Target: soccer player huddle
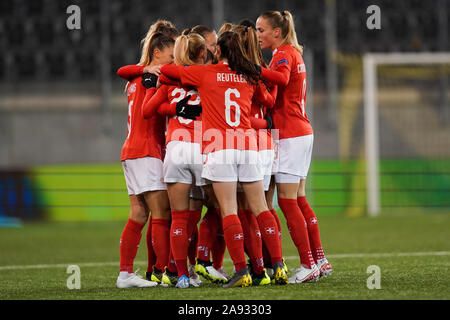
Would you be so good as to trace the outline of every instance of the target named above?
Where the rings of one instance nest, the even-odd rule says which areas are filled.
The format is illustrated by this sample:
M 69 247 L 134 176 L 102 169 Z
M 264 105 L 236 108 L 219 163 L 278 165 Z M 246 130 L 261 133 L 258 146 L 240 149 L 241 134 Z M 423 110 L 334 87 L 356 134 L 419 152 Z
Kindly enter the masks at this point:
M 201 25 L 186 29 L 180 34 L 171 22 L 160 20 L 151 25 L 142 43 L 141 59 L 137 65 L 124 66 L 118 70 L 118 75 L 128 81 L 126 88 L 128 103 L 128 124 L 127 137 L 122 149 L 121 159 L 130 201 L 130 215 L 120 238 L 120 272 L 116 282 L 118 288 L 165 286 L 184 288 L 200 286 L 203 278 L 226 288 L 312 282 L 332 273 L 332 268 L 323 253 L 316 216 L 305 198 L 305 183 L 311 160 L 313 141 L 313 131 L 305 112 L 306 85 L 306 71 L 302 56 L 303 49 L 298 43 L 292 16 L 289 11 L 269 11 L 260 15 L 255 23 L 246 19 L 235 25 L 226 22 L 218 32 Z M 273 204 L 275 187 L 279 206 L 285 217 L 291 238 L 299 253 L 300 265 L 289 278 L 281 247 L 281 225 Z M 143 229 L 148 222 L 146 237 L 148 260 L 146 280 L 133 271 L 133 266 Z M 233 275 L 229 276 L 222 264 L 227 249 L 234 265 Z M 273 53 L 269 67 L 265 63 L 260 49 L 270 49 Z

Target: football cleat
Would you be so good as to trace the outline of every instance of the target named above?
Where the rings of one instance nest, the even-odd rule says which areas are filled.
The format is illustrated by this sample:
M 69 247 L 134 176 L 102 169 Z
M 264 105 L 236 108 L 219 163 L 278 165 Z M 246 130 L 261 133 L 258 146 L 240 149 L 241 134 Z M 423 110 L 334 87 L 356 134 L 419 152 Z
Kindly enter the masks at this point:
M 182 275 L 178 280 L 176 285 L 174 286 L 177 288 L 189 288 L 190 284 L 189 277 L 185 276 L 187 275 Z
M 225 277 L 220 273 L 213 267 L 211 262 L 207 261 L 204 261 L 197 259 L 197 263 L 195 266 L 195 272 L 200 275 L 204 277 L 206 279 L 214 283 L 225 283 L 227 282 L 227 278 Z
M 262 270 L 264 271 L 260 274 L 251 273 L 252 282 L 252 286 L 262 286 L 271 284 L 271 280 L 267 273 L 265 269 Z
M 170 272 L 166 267 L 166 270 L 162 276 L 162 277 L 161 281 L 169 286 L 174 286 L 177 284 L 178 280 L 178 273 L 174 272 Z
M 158 283 L 153 281 L 149 281 L 144 279 L 139 275 L 136 272 L 134 273 L 129 274 L 128 278 L 122 280 L 119 276 L 116 283 L 117 288 L 131 288 L 136 287 L 140 288 L 153 287 L 157 286 Z
M 331 265 L 327 260 L 325 257 L 324 259 L 322 259 L 318 260 L 317 266 L 319 270 L 320 274 L 320 277 L 326 277 L 332 274 L 333 270 Z
M 275 284 L 275 280 L 274 271 L 272 267 L 266 267 L 266 272 L 269 277 L 271 280 L 271 284 Z
M 224 283 L 223 288 L 240 287 L 248 287 L 252 285 L 252 279 L 249 273 L 247 268 L 243 268 L 235 273 L 231 279 L 225 284 Z
M 195 265 L 190 265 L 189 268 L 189 277 L 190 285 L 195 287 L 199 287 L 202 282 L 202 281 L 199 276 L 195 272 Z
M 286 263 L 284 258 L 282 258 L 283 267 L 286 273 L 286 275 L 289 271 L 289 270 Z
M 163 275 L 163 272 L 155 267 L 153 267 L 153 271 L 151 275 L 151 281 L 158 282 L 156 283 L 161 283 Z
M 307 268 L 306 268 L 302 266 L 296 270 L 295 274 L 290 278 L 289 277 L 289 282 L 292 283 L 316 282 L 317 282 L 320 276 L 320 274 L 319 270 L 315 264 L 314 264 L 311 269 Z
M 289 281 L 288 277 L 284 268 L 284 264 L 282 262 L 278 262 L 273 265 L 274 274 L 275 284 L 282 285 L 288 284 L 290 282 Z
M 228 280 L 231 278 L 228 273 L 222 265 L 219 269 L 215 269 L 221 274 Z

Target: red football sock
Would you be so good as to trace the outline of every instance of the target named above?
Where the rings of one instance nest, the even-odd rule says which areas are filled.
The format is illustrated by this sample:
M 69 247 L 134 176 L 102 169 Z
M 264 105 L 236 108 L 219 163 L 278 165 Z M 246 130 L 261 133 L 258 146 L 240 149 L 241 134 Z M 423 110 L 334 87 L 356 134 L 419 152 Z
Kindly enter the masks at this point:
M 176 261 L 174 259 L 172 251 L 170 251 L 167 267 L 167 270 L 172 273 L 177 273 L 177 268 Z
M 153 248 L 157 257 L 156 261 L 155 266 L 158 270 L 163 271 L 168 264 L 169 260 L 170 246 L 170 220 L 166 219 L 152 219 L 152 238 Z
M 197 226 L 201 218 L 201 210 L 189 210 L 188 230 L 190 236 L 193 233 L 191 232 L 195 232 L 195 229 L 198 229 Z
M 300 209 L 297 203 L 297 199 L 286 199 L 278 198 L 278 202 L 281 209 L 284 214 L 287 221 L 287 225 L 292 239 L 294 243 L 297 248 L 300 258 L 300 262 L 307 267 L 310 268 L 314 265 L 314 260 L 313 260 L 310 247 L 306 222 Z
M 270 210 L 271 213 L 275 219 L 277 224 L 278 230 L 280 240 L 281 242 L 281 224 L 277 213 L 275 209 L 274 208 Z
M 281 261 L 281 245 L 278 230 L 277 224 L 275 219 L 270 211 L 264 211 L 257 216 L 257 220 L 261 231 L 262 238 L 267 249 L 271 257 L 272 264 L 274 264 Z
M 271 265 L 271 258 L 269 253 L 263 241 L 262 244 L 262 249 L 264 265 L 267 266 Z
M 240 220 L 244 235 L 244 252 L 251 258 L 249 251 L 249 247 L 251 244 L 249 230 L 249 225 L 247 217 L 245 213 L 245 210 L 238 210 L 238 216 L 239 220 Z
M 153 248 L 151 236 L 152 224 L 152 217 L 149 217 L 146 235 L 147 250 L 148 260 L 147 268 L 147 272 L 153 272 L 153 265 L 155 264 L 156 260 L 156 256 L 154 251 Z
M 195 265 L 196 261 L 195 260 L 197 255 L 198 235 L 198 228 L 194 228 L 194 229 L 189 240 L 188 255 L 189 264 L 191 265 Z
M 257 274 L 262 274 L 264 267 L 262 249 L 262 242 L 260 229 L 256 218 L 250 210 L 244 210 L 241 216 L 247 225 L 245 229 L 243 224 L 244 236 L 244 244 L 247 248 L 247 253 L 250 259 L 252 265 L 253 271 Z
M 206 261 L 210 261 L 210 251 L 215 241 L 217 232 L 218 218 L 214 208 L 208 208 L 208 210 L 205 214 L 200 224 L 199 228 L 197 249 L 197 258 Z
M 317 218 L 312 209 L 308 203 L 305 196 L 296 198 L 299 206 L 306 221 L 307 225 L 309 239 L 313 257 L 316 263 L 319 260 L 325 258 L 324 255 L 319 232 L 318 222 Z
M 188 275 L 187 262 L 187 255 L 189 244 L 189 232 L 188 230 L 189 210 L 177 211 L 173 210 L 171 211 L 172 217 L 172 221 L 170 229 L 170 246 L 173 257 L 175 261 L 178 272 L 178 276 L 180 277 L 183 275 Z
M 133 274 L 133 263 L 136 256 L 142 234 L 142 230 L 145 224 L 142 224 L 129 218 L 123 230 L 120 241 L 120 271 L 126 271 Z
M 246 267 L 244 248 L 244 237 L 242 227 L 239 219 L 236 214 L 225 216 L 222 220 L 225 241 L 230 256 L 234 264 L 236 272 Z
M 219 269 L 223 266 L 223 261 L 226 249 L 226 245 L 223 232 L 221 227 L 216 236 L 216 239 L 214 243 L 211 251 L 212 257 L 212 263 L 214 268 L 218 270 Z
M 218 218 L 217 231 L 215 240 L 211 251 L 213 267 L 218 270 L 222 267 L 223 263 L 223 261 L 226 249 L 226 244 L 225 242 L 223 229 L 222 220 L 221 214 L 219 209 L 216 209 L 216 213 Z
M 189 239 L 188 256 L 189 262 L 191 265 L 195 265 L 195 260 L 197 253 L 198 231 L 198 227 L 197 225 L 201 218 L 201 210 L 190 210 L 189 212 L 188 229 Z

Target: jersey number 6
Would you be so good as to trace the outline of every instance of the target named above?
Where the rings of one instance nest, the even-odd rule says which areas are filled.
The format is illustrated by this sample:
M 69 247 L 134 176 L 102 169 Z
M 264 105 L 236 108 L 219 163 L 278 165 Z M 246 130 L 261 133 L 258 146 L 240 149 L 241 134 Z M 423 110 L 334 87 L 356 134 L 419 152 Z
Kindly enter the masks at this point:
M 240 92 L 236 89 L 232 89 L 230 88 L 225 91 L 225 119 L 227 124 L 234 127 L 238 127 L 240 124 L 240 108 L 239 104 L 235 101 L 231 100 L 231 93 L 232 95 L 233 93 L 236 98 L 240 98 Z M 235 107 L 234 117 L 235 119 L 233 122 L 231 119 L 231 106 Z

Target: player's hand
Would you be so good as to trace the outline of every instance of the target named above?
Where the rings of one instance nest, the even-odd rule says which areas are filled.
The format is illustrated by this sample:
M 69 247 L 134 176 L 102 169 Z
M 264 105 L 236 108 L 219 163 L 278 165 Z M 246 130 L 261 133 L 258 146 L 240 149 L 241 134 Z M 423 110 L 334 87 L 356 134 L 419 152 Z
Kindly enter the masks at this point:
M 152 88 L 156 88 L 158 80 L 158 78 L 156 75 L 149 73 L 144 73 L 142 76 L 142 82 L 143 86 L 147 89 Z
M 162 66 L 158 65 L 156 66 L 148 66 L 144 67 L 143 71 L 144 75 L 146 73 L 150 73 L 155 75 L 158 76 L 161 74 L 160 67 Z
M 187 119 L 195 120 L 201 113 L 202 109 L 201 105 L 188 105 L 187 102 L 190 99 L 191 95 L 188 95 L 183 99 L 179 101 L 176 105 L 176 115 Z
M 272 129 L 273 127 L 273 121 L 270 115 L 268 114 L 267 113 L 264 117 L 264 118 L 267 122 L 267 126 L 266 129 Z

